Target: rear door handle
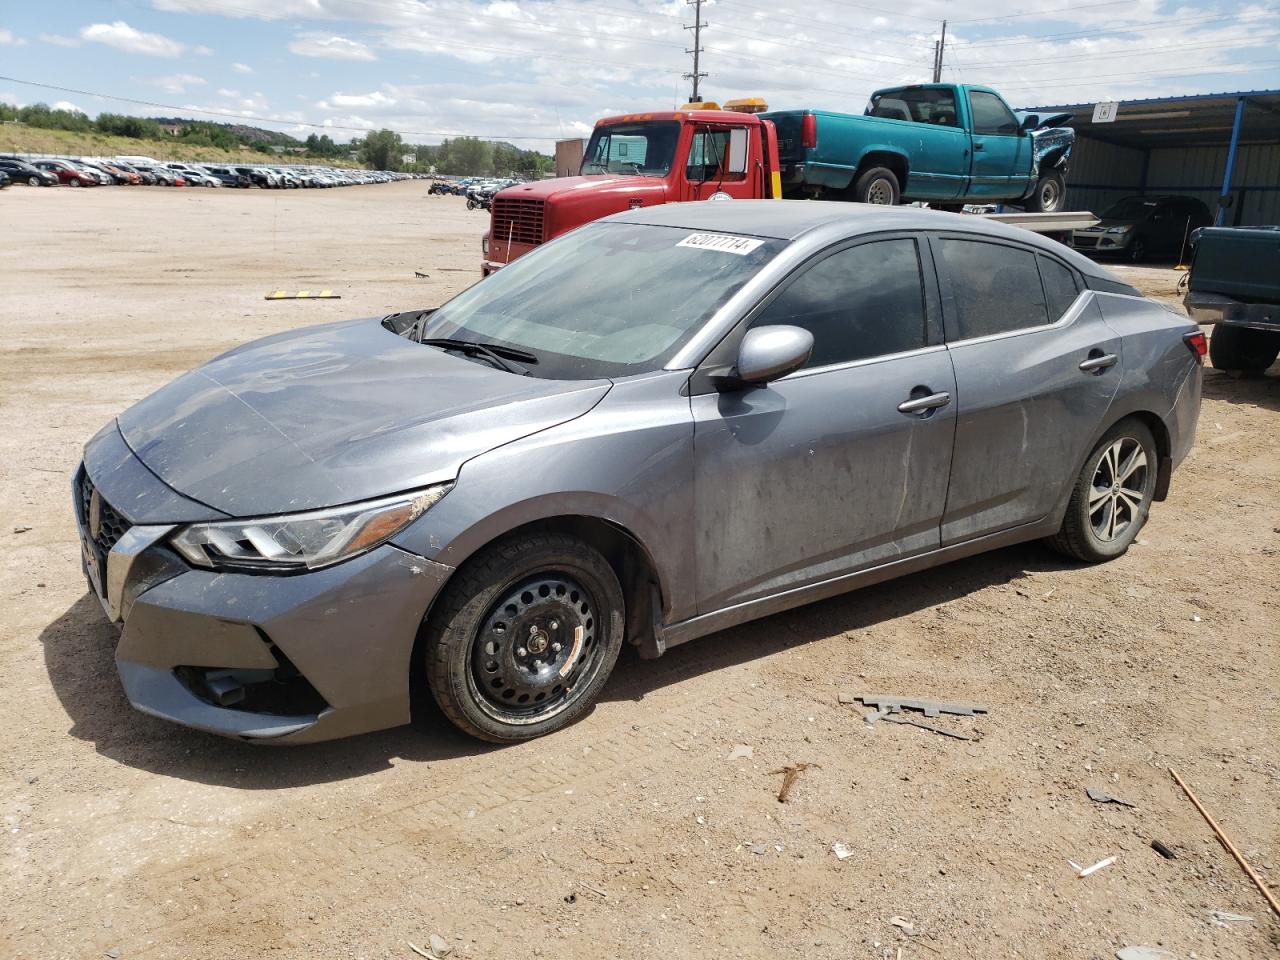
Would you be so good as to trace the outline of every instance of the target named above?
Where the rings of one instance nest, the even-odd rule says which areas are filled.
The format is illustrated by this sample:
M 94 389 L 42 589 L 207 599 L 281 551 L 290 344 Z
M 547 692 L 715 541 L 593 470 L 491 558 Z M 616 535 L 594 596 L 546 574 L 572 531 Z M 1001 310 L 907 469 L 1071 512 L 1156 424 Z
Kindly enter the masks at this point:
M 1079 364 L 1079 369 L 1084 372 L 1100 372 L 1114 366 L 1118 361 L 1118 355 L 1114 354 L 1104 354 L 1096 356 L 1092 356 Z
M 905 414 L 913 414 L 924 413 L 933 409 L 942 407 L 950 403 L 952 397 L 946 392 L 941 392 L 905 401 L 897 406 L 898 411 Z

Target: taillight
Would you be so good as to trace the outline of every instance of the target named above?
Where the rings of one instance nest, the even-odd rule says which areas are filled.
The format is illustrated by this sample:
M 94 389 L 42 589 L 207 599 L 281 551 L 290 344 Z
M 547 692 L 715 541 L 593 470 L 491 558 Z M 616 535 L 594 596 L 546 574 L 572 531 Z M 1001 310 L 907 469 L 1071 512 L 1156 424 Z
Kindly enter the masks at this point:
M 801 144 L 802 148 L 815 148 L 817 145 L 817 135 L 816 116 L 812 113 L 805 113 L 802 118 L 801 133 Z
M 1203 363 L 1203 358 L 1207 352 L 1207 340 L 1205 334 L 1201 331 L 1185 334 L 1184 341 L 1195 356 L 1198 363 Z

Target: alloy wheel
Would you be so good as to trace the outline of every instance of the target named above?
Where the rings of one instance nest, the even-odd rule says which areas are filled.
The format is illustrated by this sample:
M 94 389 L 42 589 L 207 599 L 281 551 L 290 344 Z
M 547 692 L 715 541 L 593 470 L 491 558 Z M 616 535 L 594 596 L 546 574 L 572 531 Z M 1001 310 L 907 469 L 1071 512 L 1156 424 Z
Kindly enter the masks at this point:
M 586 688 L 599 662 L 600 645 L 596 636 L 598 607 L 593 595 L 574 578 L 558 570 L 534 575 L 507 590 L 485 617 L 472 645 L 469 678 L 477 705 L 492 718 L 508 724 L 530 724 L 543 721 L 565 710 L 576 698 L 577 691 Z
M 1090 488 L 1088 506 L 1090 524 L 1094 535 L 1099 541 L 1112 542 L 1124 535 L 1129 526 L 1138 522 L 1146 497 L 1148 463 L 1145 450 L 1139 441 L 1130 437 L 1120 437 L 1105 450 L 1096 467 Z

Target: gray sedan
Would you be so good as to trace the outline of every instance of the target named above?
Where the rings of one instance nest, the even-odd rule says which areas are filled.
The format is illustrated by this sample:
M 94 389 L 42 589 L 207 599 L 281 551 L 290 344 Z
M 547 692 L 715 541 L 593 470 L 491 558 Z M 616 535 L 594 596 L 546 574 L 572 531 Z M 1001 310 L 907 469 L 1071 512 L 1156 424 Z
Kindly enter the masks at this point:
M 1196 327 L 1066 248 L 1013 228 L 951 213 L 812 202 L 740 201 L 643 208 L 582 227 L 524 257 L 438 308 L 296 330 L 238 347 L 169 384 L 108 423 L 89 443 L 72 485 L 85 573 L 109 617 L 123 624 L 116 660 L 127 695 L 139 710 L 207 731 L 253 740 L 314 741 L 407 723 L 413 688 L 429 689 L 447 716 L 470 735 L 507 743 L 559 729 L 583 713 L 603 687 L 624 643 L 646 658 L 713 631 L 984 550 L 1038 538 L 1079 561 L 1101 562 L 1124 554 L 1194 441 L 1205 341 Z

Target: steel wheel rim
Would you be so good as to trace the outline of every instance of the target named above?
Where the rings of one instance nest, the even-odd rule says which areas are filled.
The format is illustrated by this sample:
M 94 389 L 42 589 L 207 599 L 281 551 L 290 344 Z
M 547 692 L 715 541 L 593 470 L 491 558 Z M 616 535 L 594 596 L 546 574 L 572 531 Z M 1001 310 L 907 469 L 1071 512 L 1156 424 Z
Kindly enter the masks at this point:
M 593 594 L 575 578 L 562 571 L 547 571 L 527 577 L 507 588 L 486 614 L 471 645 L 467 675 L 474 701 L 486 715 L 504 724 L 525 725 L 543 722 L 563 712 L 576 702 L 595 674 L 600 662 L 600 610 Z
M 1058 200 L 1058 189 L 1057 182 L 1051 179 L 1046 181 L 1042 186 L 1041 191 L 1040 203 L 1042 211 L 1050 212 L 1056 207 Z
M 1138 520 L 1145 501 L 1149 465 L 1145 449 L 1139 441 L 1130 437 L 1123 437 L 1112 443 L 1103 453 L 1096 466 L 1090 487 L 1088 505 L 1090 525 L 1094 535 L 1101 542 L 1113 542 L 1122 537 Z
M 869 186 L 867 194 L 867 202 L 871 204 L 884 205 L 892 205 L 893 189 L 887 180 L 881 179 L 877 179 Z

